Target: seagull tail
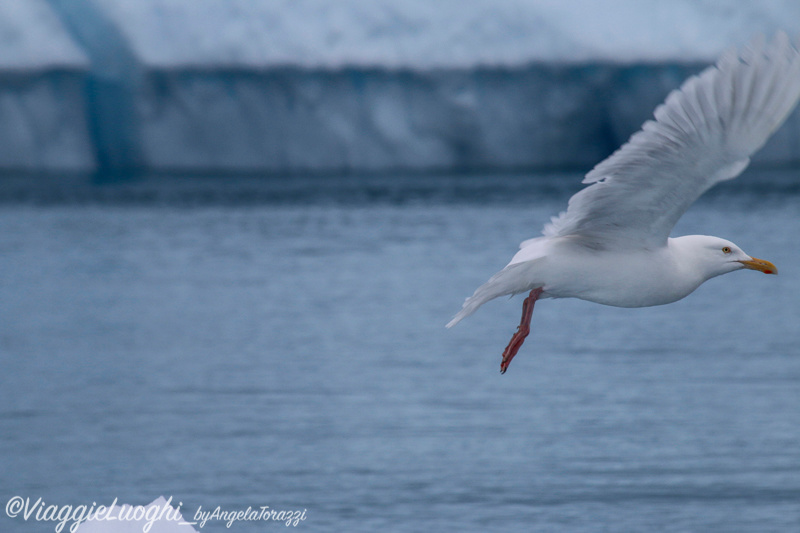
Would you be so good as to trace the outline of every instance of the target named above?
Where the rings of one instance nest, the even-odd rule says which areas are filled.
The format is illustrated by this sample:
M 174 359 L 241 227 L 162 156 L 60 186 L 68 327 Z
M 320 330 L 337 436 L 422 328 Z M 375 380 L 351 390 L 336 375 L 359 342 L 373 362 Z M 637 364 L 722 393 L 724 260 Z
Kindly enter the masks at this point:
M 544 284 L 530 281 L 536 277 L 531 275 L 536 269 L 537 260 L 510 264 L 477 289 L 473 295 L 465 300 L 462 308 L 445 327 L 450 328 L 472 314 L 483 304 L 498 297 L 506 295 L 513 295 L 531 290 L 535 288 L 540 287 Z

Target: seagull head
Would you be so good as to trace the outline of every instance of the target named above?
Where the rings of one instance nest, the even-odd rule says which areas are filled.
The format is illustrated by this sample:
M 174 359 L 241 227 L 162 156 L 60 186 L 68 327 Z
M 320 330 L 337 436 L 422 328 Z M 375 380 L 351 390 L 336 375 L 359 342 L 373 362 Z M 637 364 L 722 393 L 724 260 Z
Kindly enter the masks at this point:
M 769 261 L 753 257 L 744 252 L 739 246 L 727 240 L 717 237 L 701 235 L 691 235 L 672 239 L 682 256 L 688 258 L 702 271 L 707 279 L 736 270 L 747 269 L 759 271 L 768 274 L 777 274 L 777 267 Z

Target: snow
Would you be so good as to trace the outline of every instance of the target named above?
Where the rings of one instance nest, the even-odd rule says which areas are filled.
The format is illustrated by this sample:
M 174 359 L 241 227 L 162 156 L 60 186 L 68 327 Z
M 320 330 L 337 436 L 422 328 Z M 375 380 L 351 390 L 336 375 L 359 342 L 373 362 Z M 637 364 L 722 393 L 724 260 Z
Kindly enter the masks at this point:
M 54 69 L 62 69 L 85 70 L 89 65 L 86 55 L 74 42 L 56 15 L 43 0 L 3 0 L 0 4 L 0 71 L 19 70 L 28 71 Z
M 375 67 L 395 69 L 469 68 L 481 65 L 511 67 L 536 62 L 657 62 L 681 60 L 710 62 L 727 46 L 743 44 L 754 32 L 773 33 L 777 27 L 800 33 L 800 4 L 795 0 L 742 0 L 735 3 L 704 0 L 618 0 L 599 2 L 592 0 L 390 0 L 275 0 L 271 1 L 235 0 L 95 0 L 95 4 L 119 27 L 141 62 L 154 68 L 197 66 L 258 67 L 289 65 L 310 68 Z

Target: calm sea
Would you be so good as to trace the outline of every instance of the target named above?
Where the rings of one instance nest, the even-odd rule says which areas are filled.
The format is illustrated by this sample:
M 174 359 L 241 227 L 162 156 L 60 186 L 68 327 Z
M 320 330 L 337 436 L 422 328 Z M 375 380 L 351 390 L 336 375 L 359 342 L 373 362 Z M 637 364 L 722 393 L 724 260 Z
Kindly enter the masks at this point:
M 779 532 L 800 531 L 800 171 L 751 172 L 694 205 L 675 231 L 728 237 L 752 255 L 774 261 L 780 276 L 743 271 L 716 278 L 677 304 L 647 309 L 618 309 L 577 301 L 543 301 L 535 307 L 532 333 L 506 375 L 499 375 L 500 354 L 519 321 L 521 298 L 495 300 L 452 330 L 443 328 L 467 295 L 509 260 L 521 240 L 534 236 L 577 189 L 580 175 L 375 177 L 258 179 L 154 178 L 126 181 L 9 177 L 0 181 L 0 505 L 16 496 L 58 505 L 148 504 L 159 496 L 172 497 L 188 520 L 201 508 L 307 510 L 298 530 L 318 532 L 514 531 Z M 201 531 L 262 532 L 287 530 L 281 522 L 208 522 Z M 53 531 L 55 524 L 12 519 L 0 511 L 0 530 L 26 532 Z

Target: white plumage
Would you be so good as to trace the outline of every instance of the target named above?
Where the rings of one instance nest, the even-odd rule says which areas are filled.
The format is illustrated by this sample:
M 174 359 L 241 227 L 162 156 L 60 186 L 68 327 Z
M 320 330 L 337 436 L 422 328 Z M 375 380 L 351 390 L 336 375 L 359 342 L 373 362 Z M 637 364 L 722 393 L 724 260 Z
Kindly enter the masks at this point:
M 666 304 L 683 298 L 709 278 L 745 267 L 776 274 L 773 264 L 750 257 L 731 242 L 715 237 L 702 236 L 668 237 L 676 222 L 697 198 L 716 183 L 736 177 L 748 166 L 751 157 L 786 119 L 800 99 L 800 55 L 783 32 L 778 34 L 769 45 L 757 38 L 740 53 L 733 50 L 723 55 L 716 65 L 687 80 L 679 90 L 673 91 L 645 124 L 627 143 L 588 173 L 583 182 L 590 185 L 570 198 L 568 209 L 545 226 L 542 237 L 526 240 L 508 265 L 475 291 L 447 327 L 453 326 L 484 303 L 499 296 L 532 291 L 526 302 L 522 325 L 504 354 L 503 372 L 527 333 L 524 321 L 538 298 L 559 298 L 572 297 L 613 306 L 636 307 Z

